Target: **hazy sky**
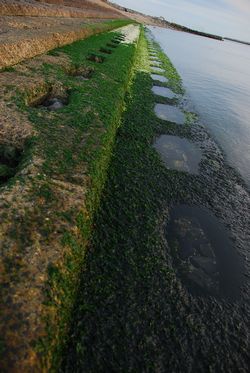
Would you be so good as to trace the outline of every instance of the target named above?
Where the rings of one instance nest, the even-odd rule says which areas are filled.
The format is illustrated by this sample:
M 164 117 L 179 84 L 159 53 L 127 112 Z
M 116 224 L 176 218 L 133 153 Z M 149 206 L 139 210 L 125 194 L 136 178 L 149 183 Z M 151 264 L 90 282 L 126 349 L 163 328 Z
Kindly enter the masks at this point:
M 111 0 L 114 2 L 123 6 L 154 16 L 163 16 L 166 20 L 184 25 L 201 31 L 214 33 L 223 36 L 238 38 L 250 42 L 250 0 Z

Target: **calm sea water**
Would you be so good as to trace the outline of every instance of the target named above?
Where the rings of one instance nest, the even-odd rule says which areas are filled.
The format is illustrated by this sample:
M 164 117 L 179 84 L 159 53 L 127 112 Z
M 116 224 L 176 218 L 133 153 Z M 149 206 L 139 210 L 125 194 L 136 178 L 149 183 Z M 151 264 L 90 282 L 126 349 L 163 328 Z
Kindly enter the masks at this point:
M 178 71 L 183 80 L 183 84 L 187 94 L 194 107 L 194 111 L 198 113 L 201 121 L 209 130 L 224 152 L 229 163 L 232 166 L 239 172 L 250 188 L 250 46 L 243 45 L 228 41 L 223 42 L 175 31 L 163 29 L 156 27 L 149 28 Z

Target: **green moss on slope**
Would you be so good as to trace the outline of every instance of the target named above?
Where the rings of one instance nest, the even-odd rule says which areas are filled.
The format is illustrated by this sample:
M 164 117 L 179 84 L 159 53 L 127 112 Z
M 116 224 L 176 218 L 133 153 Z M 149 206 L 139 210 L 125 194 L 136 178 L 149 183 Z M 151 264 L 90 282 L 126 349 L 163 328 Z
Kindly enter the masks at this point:
M 69 104 L 55 113 L 44 115 L 40 113 L 45 109 L 29 108 L 29 115 L 38 133 L 33 147 L 36 154 L 42 154 L 45 160 L 43 170 L 47 177 L 39 193 L 46 200 L 46 204 L 53 206 L 57 197 L 53 192 L 53 188 L 50 184 L 50 177 L 55 177 L 74 182 L 76 176 L 79 172 L 87 181 L 85 199 L 85 205 L 81 209 L 81 213 L 76 216 L 74 211 L 69 211 L 63 215 L 63 219 L 71 223 L 76 221 L 78 233 L 74 235 L 65 231 L 62 242 L 67 252 L 63 263 L 57 266 L 51 265 L 48 270 L 49 279 L 48 283 L 46 308 L 47 336 L 39 342 L 37 348 L 43 359 L 43 367 L 55 370 L 61 358 L 62 348 L 65 342 L 67 327 L 71 318 L 71 313 L 78 287 L 79 276 L 83 263 L 86 245 L 92 231 L 94 213 L 99 206 L 101 192 L 105 183 L 116 132 L 119 125 L 124 105 L 124 96 L 130 80 L 136 46 L 122 44 L 114 50 L 113 55 L 104 55 L 105 61 L 101 64 L 89 61 L 88 57 L 90 53 L 98 53 L 101 47 L 105 47 L 117 33 L 113 32 L 94 36 L 86 40 L 76 42 L 71 45 L 55 50 L 52 54 L 65 53 L 71 59 L 73 69 L 93 69 L 93 74 L 89 80 L 79 81 L 74 75 L 55 65 L 44 64 L 43 72 L 48 82 L 51 76 L 56 76 L 68 94 Z M 51 230 L 48 225 L 48 235 Z

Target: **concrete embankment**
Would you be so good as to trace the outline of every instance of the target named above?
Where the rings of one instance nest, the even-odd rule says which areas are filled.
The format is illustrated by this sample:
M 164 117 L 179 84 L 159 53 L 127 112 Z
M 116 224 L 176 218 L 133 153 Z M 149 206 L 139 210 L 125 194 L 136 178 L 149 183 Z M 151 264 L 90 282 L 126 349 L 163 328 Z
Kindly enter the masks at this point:
M 111 6 L 107 5 L 104 1 L 85 0 L 79 1 L 75 0 L 69 1 L 51 0 L 18 0 L 0 0 L 0 16 L 23 16 L 44 17 L 77 18 L 95 18 L 106 19 L 119 17 L 119 13 Z
M 118 21 L 105 26 L 107 29 L 116 27 L 116 31 L 92 36 L 23 63 L 0 73 L 1 89 L 0 186 L 0 266 L 1 270 L 0 287 L 1 295 L 0 332 L 1 372 L 24 372 L 47 371 L 58 366 L 62 353 L 79 283 L 79 274 L 82 269 L 86 247 L 93 228 L 93 216 L 99 205 L 100 194 L 103 188 L 117 130 L 123 109 L 123 100 L 130 80 L 140 27 L 132 25 L 123 26 L 125 22 Z
M 77 40 L 88 37 L 93 34 L 107 30 L 109 28 L 105 24 L 105 20 L 127 18 L 110 6 L 100 1 L 67 2 L 53 1 L 51 5 L 46 2 L 28 1 L 24 0 L 20 1 L 16 1 L 0 0 L 0 69 L 16 64 L 23 60 L 39 55 L 57 47 L 72 43 Z M 100 25 L 92 26 L 98 22 Z
M 69 44 L 77 40 L 86 38 L 92 35 L 112 29 L 112 25 L 101 22 L 98 24 L 91 24 L 93 25 L 85 24 L 84 27 L 82 20 L 77 27 L 75 22 L 68 27 L 63 27 L 59 32 L 55 28 L 54 32 L 50 30 L 46 30 L 45 35 L 41 35 L 41 33 L 35 37 L 35 35 L 24 37 L 11 37 L 7 40 L 4 40 L 0 45 L 0 69 L 12 66 L 22 61 L 47 52 L 55 48 Z
M 100 206 L 94 222 L 95 228 L 90 248 L 87 254 L 72 325 L 67 352 L 61 371 L 69 372 L 249 372 L 249 306 L 250 272 L 248 256 L 250 237 L 249 227 L 250 207 L 250 196 L 242 179 L 228 164 L 223 154 L 196 114 L 189 111 L 178 74 L 168 58 L 154 41 L 148 42 L 141 36 L 132 84 L 126 98 L 126 110 L 117 134 L 114 152 Z

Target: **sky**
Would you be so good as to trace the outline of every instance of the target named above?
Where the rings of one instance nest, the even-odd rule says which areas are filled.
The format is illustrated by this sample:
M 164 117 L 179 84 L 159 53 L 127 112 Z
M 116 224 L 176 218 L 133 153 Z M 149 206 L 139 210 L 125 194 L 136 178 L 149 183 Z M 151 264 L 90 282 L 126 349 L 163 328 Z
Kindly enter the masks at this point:
M 230 37 L 250 42 L 250 0 L 110 0 L 115 3 L 153 16 L 162 16 L 168 21 L 177 23 L 201 31 L 216 34 L 226 37 Z

